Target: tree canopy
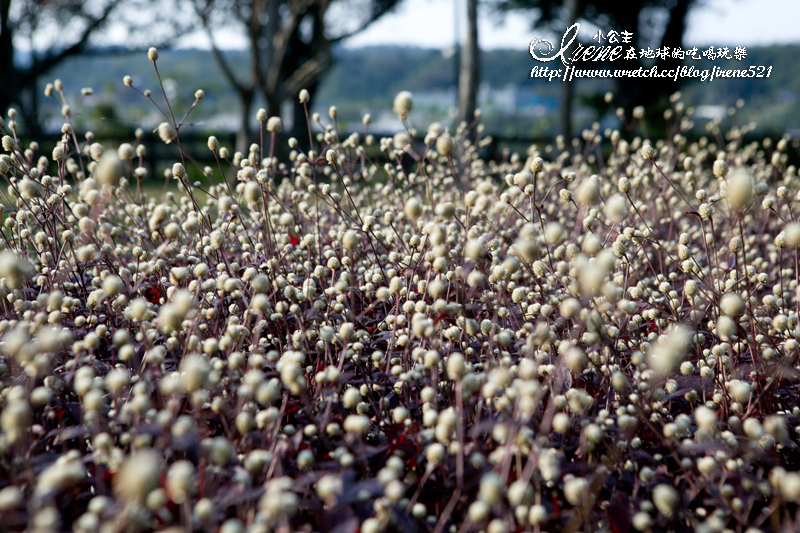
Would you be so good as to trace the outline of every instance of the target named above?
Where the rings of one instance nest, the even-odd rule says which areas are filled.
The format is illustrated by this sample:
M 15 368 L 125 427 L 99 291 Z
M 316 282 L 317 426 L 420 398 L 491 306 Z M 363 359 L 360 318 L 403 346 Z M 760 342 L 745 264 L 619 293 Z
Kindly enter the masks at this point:
M 78 0 L 0 0 L 0 104 L 0 112 L 13 105 L 18 106 L 28 128 L 34 131 L 38 130 L 38 82 L 41 77 L 69 57 L 87 52 L 91 47 L 108 43 L 109 36 L 125 44 L 120 50 L 135 50 L 153 46 L 162 46 L 185 32 L 190 25 L 175 7 L 173 0 L 159 1 L 155 9 L 153 0 L 100 0 L 89 2 Z
M 535 13 L 534 26 L 549 29 L 560 35 L 569 25 L 571 4 L 579 19 L 589 22 L 606 32 L 610 30 L 631 32 L 634 36 L 632 45 L 638 48 L 653 47 L 668 47 L 672 49 L 682 46 L 688 12 L 698 0 L 629 0 L 623 1 L 589 0 L 496 0 L 496 8 L 501 11 L 529 10 Z M 657 102 L 677 89 L 677 81 L 670 79 L 643 79 L 624 78 L 618 80 L 618 97 L 621 104 L 628 109 L 639 104 L 647 106 Z M 678 63 L 678 59 L 669 57 L 658 64 L 668 70 Z M 630 67 L 637 68 L 643 64 L 637 59 Z
M 399 0 L 193 0 L 194 8 L 211 43 L 216 59 L 225 75 L 239 96 L 242 115 L 237 148 L 242 149 L 247 141 L 254 99 L 260 95 L 270 116 L 280 116 L 281 104 L 288 99 L 294 99 L 303 88 L 313 95 L 323 75 L 332 65 L 331 46 L 362 30 L 394 7 Z M 244 68 L 230 63 L 220 51 L 215 30 L 224 26 L 241 28 L 247 39 L 249 62 Z M 297 105 L 293 123 L 296 129 L 306 119 Z

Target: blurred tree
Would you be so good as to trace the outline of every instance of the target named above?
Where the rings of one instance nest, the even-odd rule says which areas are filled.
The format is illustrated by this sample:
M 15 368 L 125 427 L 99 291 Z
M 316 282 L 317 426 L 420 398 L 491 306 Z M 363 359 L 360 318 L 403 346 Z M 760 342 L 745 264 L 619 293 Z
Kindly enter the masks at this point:
M 252 108 L 256 97 L 262 97 L 269 116 L 281 116 L 281 106 L 283 102 L 296 99 L 303 88 L 313 95 L 323 75 L 332 65 L 331 46 L 361 31 L 395 6 L 399 0 L 193 0 L 195 10 L 210 41 L 214 55 L 224 74 L 236 91 L 240 100 L 240 126 L 237 136 L 237 150 L 245 151 L 251 139 Z M 250 57 L 248 65 L 235 65 L 222 53 L 215 29 L 238 27 L 246 39 Z M 295 105 L 293 109 L 292 132 L 299 139 L 303 139 L 299 132 L 305 131 L 305 114 L 301 106 Z
M 500 12 L 516 10 L 535 10 L 538 15 L 533 27 L 549 29 L 560 37 L 554 43 L 558 49 L 561 34 L 575 21 L 583 19 L 600 28 L 604 35 L 610 30 L 625 31 L 633 33 L 633 41 L 629 44 L 638 50 L 649 47 L 656 48 L 668 47 L 670 51 L 681 47 L 689 10 L 699 0 L 495 0 L 495 6 Z M 677 90 L 680 81 L 669 78 L 626 78 L 617 79 L 617 102 L 628 110 L 638 105 L 648 107 Z M 571 102 L 573 89 L 568 85 L 561 113 L 562 133 L 570 133 Z M 670 56 L 657 62 L 660 69 L 670 69 L 680 64 L 680 60 Z M 640 59 L 624 61 L 625 67 L 635 69 L 643 65 Z
M 560 134 L 567 139 L 571 138 L 572 134 L 571 122 L 574 97 L 574 83 L 566 83 L 562 96 L 559 103 L 559 112 Z M 564 8 L 567 16 L 566 27 L 570 27 L 577 21 L 579 14 L 579 0 L 564 0 Z
M 458 107 L 459 113 L 458 118 L 459 122 L 465 122 L 469 123 L 473 120 L 475 111 L 477 107 L 477 100 L 480 81 L 480 51 L 478 39 L 478 16 L 477 12 L 478 0 L 466 0 L 467 6 L 467 33 L 464 47 L 460 54 L 460 69 L 458 83 Z
M 107 44 L 109 38 L 124 46 L 118 46 L 117 51 L 128 52 L 136 48 L 164 45 L 183 33 L 189 27 L 180 18 L 169 0 L 156 3 L 151 0 L 100 0 L 89 2 L 77 0 L 0 0 L 0 109 L 5 115 L 5 110 L 12 105 L 18 106 L 25 126 L 33 136 L 39 136 L 38 105 L 39 99 L 38 80 L 51 69 L 71 56 L 86 53 L 89 49 Z
M 80 53 L 87 46 L 91 35 L 104 25 L 121 0 L 109 0 L 91 10 L 81 2 L 45 2 L 0 0 L 0 88 L 0 110 L 4 111 L 13 103 L 19 105 L 24 121 L 35 133 L 38 129 L 36 117 L 38 94 L 36 83 L 39 77 L 68 57 Z M 74 28 L 61 38 L 47 38 L 48 33 L 58 32 L 60 23 Z M 30 49 L 30 58 L 26 60 L 19 59 L 15 49 L 22 42 Z M 45 52 L 39 52 L 44 47 Z

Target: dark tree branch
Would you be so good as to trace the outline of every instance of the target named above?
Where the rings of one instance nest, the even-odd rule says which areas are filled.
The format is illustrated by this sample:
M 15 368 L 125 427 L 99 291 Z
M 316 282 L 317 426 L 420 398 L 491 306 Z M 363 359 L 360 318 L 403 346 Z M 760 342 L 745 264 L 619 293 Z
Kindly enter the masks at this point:
M 338 43 L 363 31 L 370 25 L 389 12 L 398 4 L 398 0 L 382 0 L 373 4 L 373 8 L 371 13 L 367 20 L 354 30 L 333 38 L 328 39 L 331 44 Z
M 209 39 L 211 45 L 212 53 L 226 78 L 236 91 L 242 94 L 248 91 L 252 91 L 252 87 L 248 87 L 237 78 L 230 65 L 217 45 L 208 21 L 208 15 L 196 5 L 196 11 L 202 23 L 204 29 Z
M 16 70 L 13 64 L 13 38 L 9 21 L 9 17 L 11 0 L 0 0 L 0 77 L 3 81 L 0 85 L 0 112 L 4 111 L 4 107 L 7 106 L 15 93 L 16 79 L 15 75 Z
M 107 20 L 116 7 L 121 3 L 121 0 L 114 0 L 106 6 L 103 12 L 99 17 L 90 19 L 80 38 L 71 46 L 58 52 L 49 54 L 40 59 L 35 57 L 33 64 L 25 73 L 22 85 L 25 87 L 34 83 L 37 78 L 68 57 L 81 53 L 85 48 L 87 43 L 93 32 L 100 28 Z
M 256 87 L 263 86 L 264 82 L 261 63 L 261 57 L 260 48 L 257 43 L 261 37 L 262 31 L 261 17 L 265 7 L 271 2 L 276 4 L 278 0 L 253 0 L 251 15 L 248 26 L 248 32 L 251 44 L 251 67 L 254 79 L 253 86 Z
M 331 64 L 329 54 L 328 56 L 316 57 L 307 61 L 291 75 L 285 83 L 284 89 L 281 91 L 276 99 L 282 101 L 298 93 L 302 89 L 318 82 L 321 77 L 327 70 Z
M 285 26 L 275 37 L 273 55 L 267 75 L 265 86 L 265 94 L 269 101 L 273 99 L 279 88 L 280 76 L 286 56 L 291 37 L 297 29 L 311 2 L 300 0 L 300 1 L 290 1 L 290 14 L 288 23 Z
M 325 20 L 329 7 L 334 0 L 194 0 L 194 7 L 211 42 L 212 52 L 224 75 L 239 94 L 243 109 L 241 135 L 247 137 L 250 108 L 256 91 L 262 96 L 271 115 L 278 115 L 283 102 L 297 95 L 301 89 L 313 90 L 332 65 L 331 45 L 359 32 L 393 8 L 400 0 L 371 0 L 367 20 L 355 30 L 333 38 L 329 38 Z M 249 66 L 253 82 L 242 81 L 217 46 L 211 31 L 211 19 L 216 16 L 239 23 L 248 40 L 250 57 Z M 237 145 L 245 146 L 244 139 L 237 139 Z M 311 23 L 307 33 L 305 25 Z

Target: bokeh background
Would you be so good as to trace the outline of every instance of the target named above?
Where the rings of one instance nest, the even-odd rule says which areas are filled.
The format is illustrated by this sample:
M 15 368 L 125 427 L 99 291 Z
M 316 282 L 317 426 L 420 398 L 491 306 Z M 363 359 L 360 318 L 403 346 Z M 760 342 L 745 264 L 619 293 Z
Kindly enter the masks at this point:
M 337 105 L 339 128 L 363 132 L 362 116 L 371 113 L 373 133 L 393 133 L 402 127 L 390 104 L 400 89 L 414 93 L 414 109 L 408 121 L 422 134 L 434 120 L 452 128 L 480 108 L 486 133 L 495 137 L 495 149 L 551 139 L 559 133 L 574 134 L 595 123 L 604 128 L 621 128 L 619 107 L 629 116 L 635 106 L 645 106 L 650 135 L 666 129 L 663 113 L 669 106 L 669 95 L 680 89 L 698 135 L 723 129 L 728 121 L 750 125 L 749 135 L 800 135 L 800 65 L 794 60 L 800 52 L 800 2 L 792 0 L 451 0 L 97 0 L 82 2 L 75 0 L 0 0 L 0 109 L 16 108 L 21 135 L 33 139 L 51 138 L 61 127 L 60 106 L 44 95 L 45 84 L 61 79 L 72 105 L 76 123 L 103 138 L 126 138 L 139 126 L 149 133 L 162 119 L 152 104 L 123 83 L 123 76 L 132 75 L 135 88 L 153 90 L 156 102 L 164 102 L 160 85 L 145 52 L 150 45 L 160 48 L 158 67 L 165 93 L 178 115 L 190 108 L 195 89 L 204 89 L 206 97 L 181 132 L 199 139 L 212 132 L 242 149 L 257 135 L 256 110 L 262 107 L 283 118 L 286 137 L 306 132 L 305 112 L 296 99 L 300 88 L 312 93 L 312 111 L 326 116 L 330 105 Z M 568 84 L 528 78 L 530 69 L 537 64 L 527 52 L 531 38 L 542 35 L 556 42 L 573 19 L 582 23 L 580 38 L 587 43 L 596 31 L 632 31 L 636 47 L 746 47 L 746 59 L 700 63 L 724 67 L 773 66 L 769 79 L 717 79 L 712 82 L 655 80 L 579 80 Z M 82 97 L 79 91 L 87 86 L 94 91 Z M 604 96 L 609 91 L 615 95 L 610 104 Z M 635 67 L 634 61 L 616 66 Z

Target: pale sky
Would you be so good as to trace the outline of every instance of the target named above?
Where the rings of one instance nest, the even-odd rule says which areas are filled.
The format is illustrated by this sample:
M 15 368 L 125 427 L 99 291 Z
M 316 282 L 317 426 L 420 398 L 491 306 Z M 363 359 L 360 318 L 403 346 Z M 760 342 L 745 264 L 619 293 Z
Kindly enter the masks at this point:
M 693 45 L 748 46 L 800 42 L 800 0 L 703 0 L 690 13 L 685 43 Z M 402 0 L 397 9 L 345 43 L 349 47 L 380 45 L 401 45 L 428 48 L 445 48 L 454 45 L 455 24 L 454 0 Z M 479 28 L 480 45 L 484 49 L 527 49 L 529 41 L 536 36 L 544 36 L 540 31 L 530 31 L 531 15 L 522 13 L 513 14 L 501 19 L 486 9 L 481 9 Z M 241 35 L 234 32 L 225 32 L 222 45 L 226 48 L 240 48 L 244 45 Z M 206 47 L 205 39 L 201 36 L 193 36 L 182 41 L 183 46 Z M 465 0 L 456 0 L 458 4 L 460 33 L 464 33 Z

